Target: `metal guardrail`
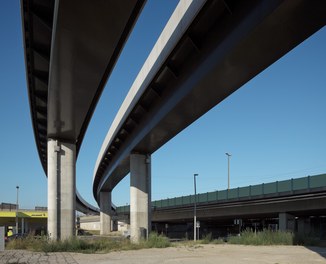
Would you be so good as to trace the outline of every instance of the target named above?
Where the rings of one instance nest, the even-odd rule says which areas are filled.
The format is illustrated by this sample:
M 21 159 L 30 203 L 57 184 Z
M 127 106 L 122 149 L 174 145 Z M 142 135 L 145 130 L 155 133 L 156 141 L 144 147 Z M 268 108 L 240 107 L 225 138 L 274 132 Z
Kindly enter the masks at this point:
M 295 179 L 291 179 L 282 181 L 277 181 L 269 183 L 264 183 L 256 185 L 252 185 L 244 187 L 233 188 L 233 189 L 210 192 L 197 194 L 197 203 L 205 203 L 229 200 L 236 199 L 240 199 L 249 198 L 268 195 L 270 197 L 277 196 L 288 193 L 289 194 L 293 193 L 297 191 L 310 191 L 317 188 L 326 187 L 326 174 L 319 174 L 321 175 L 309 176 Z M 152 207 L 158 208 L 178 206 L 193 204 L 195 200 L 195 195 L 187 195 L 189 196 L 184 196 L 159 200 L 152 202 Z M 130 210 L 130 206 L 121 206 L 117 208 L 117 213 L 128 213 Z

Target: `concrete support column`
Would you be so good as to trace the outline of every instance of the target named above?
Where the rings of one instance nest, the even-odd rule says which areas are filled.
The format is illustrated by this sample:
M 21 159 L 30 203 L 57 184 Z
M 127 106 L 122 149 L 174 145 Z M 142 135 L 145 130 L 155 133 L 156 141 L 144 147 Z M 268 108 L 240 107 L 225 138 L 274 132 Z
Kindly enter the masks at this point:
M 111 192 L 101 192 L 100 195 L 100 235 L 108 235 L 111 231 Z
M 301 235 L 308 235 L 310 234 L 312 230 L 311 229 L 311 223 L 309 218 L 305 218 L 301 217 L 298 220 L 298 233 Z
M 25 232 L 25 227 L 24 218 L 22 218 L 21 221 L 21 233 L 24 234 Z
M 131 224 L 130 231 L 131 241 L 134 243 L 139 243 L 141 238 L 147 238 L 149 233 L 151 229 L 151 160 L 150 155 L 135 154 L 131 154 L 130 157 L 130 226 Z
M 30 233 L 29 224 L 29 222 L 27 218 L 25 221 L 25 231 L 26 233 Z
M 298 234 L 303 235 L 305 235 L 305 219 L 301 217 L 298 219 Z
M 116 220 L 114 220 L 110 223 L 112 223 L 111 226 L 111 230 L 114 231 L 118 231 L 118 221 Z
M 294 231 L 294 216 L 291 215 L 287 213 L 279 213 L 279 230 L 282 231 Z
M 67 239 L 75 235 L 75 218 L 76 202 L 75 197 L 76 189 L 75 174 L 76 152 L 76 148 L 75 144 L 67 143 L 52 139 L 48 139 L 48 233 L 51 239 L 55 240 L 58 239 Z

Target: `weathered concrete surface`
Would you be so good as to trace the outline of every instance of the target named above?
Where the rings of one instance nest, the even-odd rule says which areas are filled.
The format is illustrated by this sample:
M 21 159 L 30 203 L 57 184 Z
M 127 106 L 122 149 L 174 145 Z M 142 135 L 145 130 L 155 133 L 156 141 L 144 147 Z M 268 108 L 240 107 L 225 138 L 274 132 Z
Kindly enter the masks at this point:
M 112 197 L 111 192 L 101 192 L 100 195 L 100 234 L 103 235 L 108 235 L 111 231 L 111 214 L 112 216 L 111 207 L 111 199 Z

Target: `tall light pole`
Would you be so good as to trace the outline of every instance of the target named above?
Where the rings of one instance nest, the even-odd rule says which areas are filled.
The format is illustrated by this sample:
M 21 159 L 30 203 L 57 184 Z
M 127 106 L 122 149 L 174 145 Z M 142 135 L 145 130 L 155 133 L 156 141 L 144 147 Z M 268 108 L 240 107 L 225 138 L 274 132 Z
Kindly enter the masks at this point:
M 198 175 L 199 174 L 194 174 L 194 191 L 195 195 L 194 199 L 195 197 L 194 202 L 194 241 L 196 241 L 196 222 L 197 224 L 196 215 L 197 198 L 196 187 L 196 178 Z
M 18 214 L 19 200 L 18 201 L 19 195 L 18 197 L 19 193 L 19 186 L 16 186 L 17 192 L 16 207 L 16 233 L 18 233 Z
M 227 153 L 225 153 L 228 157 L 228 191 L 230 188 L 230 160 L 231 154 Z

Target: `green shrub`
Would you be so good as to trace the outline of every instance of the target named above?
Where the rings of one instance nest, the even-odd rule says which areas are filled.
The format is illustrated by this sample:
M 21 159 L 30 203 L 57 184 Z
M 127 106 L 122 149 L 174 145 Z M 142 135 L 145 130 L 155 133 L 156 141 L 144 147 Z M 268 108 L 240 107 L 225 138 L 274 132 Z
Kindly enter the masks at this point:
M 165 248 L 171 246 L 171 244 L 169 240 L 166 236 L 157 234 L 156 232 L 153 232 L 149 234 L 148 240 L 143 240 L 141 244 L 146 248 Z
M 41 251 L 42 246 L 45 242 L 47 239 L 48 238 L 44 236 L 36 238 L 34 236 L 30 235 L 24 238 L 19 238 L 12 240 L 6 245 L 6 249 L 20 249 L 24 250 Z
M 199 241 L 203 244 L 208 244 L 212 242 L 213 241 L 212 234 L 213 233 L 209 233 L 205 235 L 204 235 L 202 239 L 202 240 Z
M 225 244 L 225 241 L 221 238 L 217 238 L 219 239 L 215 239 L 211 241 L 211 244 Z

